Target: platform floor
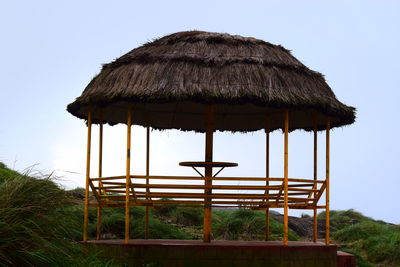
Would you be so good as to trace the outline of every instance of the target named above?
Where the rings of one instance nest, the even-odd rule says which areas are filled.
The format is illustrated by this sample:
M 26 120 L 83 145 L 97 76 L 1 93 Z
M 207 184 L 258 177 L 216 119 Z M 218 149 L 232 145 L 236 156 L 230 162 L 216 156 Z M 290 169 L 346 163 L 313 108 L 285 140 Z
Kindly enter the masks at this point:
M 288 246 L 284 246 L 282 241 L 229 241 L 215 240 L 210 243 L 205 243 L 200 240 L 157 240 L 151 239 L 147 240 L 137 239 L 132 239 L 127 244 L 122 240 L 93 240 L 86 242 L 82 242 L 82 245 L 89 250 L 101 251 L 100 257 L 113 259 L 118 263 L 123 263 L 129 266 L 205 266 L 209 267 L 216 266 L 220 267 L 227 266 L 263 266 L 318 267 L 322 266 L 333 267 L 337 267 L 337 247 L 334 245 L 327 246 L 323 243 L 303 242 L 291 241 Z

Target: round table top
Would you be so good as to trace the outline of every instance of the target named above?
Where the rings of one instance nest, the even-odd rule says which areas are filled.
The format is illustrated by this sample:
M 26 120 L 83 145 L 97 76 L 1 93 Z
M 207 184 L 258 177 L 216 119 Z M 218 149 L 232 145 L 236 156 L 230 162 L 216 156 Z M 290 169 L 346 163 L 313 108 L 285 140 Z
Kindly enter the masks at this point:
M 214 162 L 196 161 L 190 161 L 186 162 L 180 162 L 179 164 L 180 166 L 193 167 L 230 167 L 234 167 L 238 166 L 238 163 L 230 162 Z

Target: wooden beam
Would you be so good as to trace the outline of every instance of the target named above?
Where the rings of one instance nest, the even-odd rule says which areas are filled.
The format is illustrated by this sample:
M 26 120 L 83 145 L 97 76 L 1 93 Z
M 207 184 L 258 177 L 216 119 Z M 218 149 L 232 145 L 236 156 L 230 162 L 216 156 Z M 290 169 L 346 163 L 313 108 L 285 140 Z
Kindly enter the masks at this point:
M 326 205 L 325 203 L 326 209 L 326 231 L 325 241 L 326 245 L 330 245 L 330 192 L 330 118 L 328 117 L 326 121 L 326 188 L 325 192 L 326 196 Z
M 206 185 L 201 185 L 169 184 L 151 184 L 149 185 L 136 183 L 132 183 L 132 188 L 159 188 L 182 189 L 206 189 L 210 190 L 214 189 L 219 190 L 264 190 L 267 188 L 273 190 L 278 190 L 280 186 L 268 186 L 268 187 L 260 185 L 211 185 L 205 186 Z M 308 192 L 318 192 L 318 189 L 301 188 L 287 187 L 289 191 Z M 124 188 L 123 184 L 118 186 L 112 186 L 104 187 L 102 188 L 113 189 Z M 206 194 L 212 194 L 210 193 L 206 192 Z M 95 189 L 99 189 L 97 186 Z
M 203 202 L 197 202 L 201 204 L 186 204 L 178 203 L 172 204 L 152 203 L 151 201 L 147 202 L 136 203 L 131 201 L 129 206 L 140 206 L 163 207 L 204 207 Z M 311 210 L 315 207 L 313 205 L 299 204 L 289 204 L 289 209 L 296 209 Z M 106 203 L 102 203 L 101 206 L 104 207 L 125 207 L 125 202 L 110 202 Z M 215 207 L 235 207 L 244 206 L 240 203 L 239 205 L 231 204 L 215 204 L 215 203 L 210 206 Z M 262 210 L 266 208 L 260 208 L 260 205 L 256 204 L 251 204 L 253 205 L 248 205 L 249 208 L 257 210 Z M 278 205 L 271 205 L 270 208 L 282 208 L 285 206 L 282 204 Z M 97 203 L 89 203 L 89 207 L 96 207 L 100 205 L 96 202 Z M 325 206 L 317 206 L 316 209 L 325 209 Z
M 130 236 L 130 204 L 129 206 L 130 198 L 130 191 L 129 193 L 131 181 L 130 183 L 130 175 L 131 152 L 131 133 L 132 113 L 132 109 L 131 104 L 128 104 L 127 121 L 127 137 L 126 158 L 126 185 L 125 192 L 126 196 L 125 205 L 125 243 L 128 243 Z
M 100 111 L 100 115 L 99 134 L 99 150 L 98 169 L 98 177 L 101 178 L 102 176 L 102 164 L 103 144 L 103 130 L 102 111 Z M 101 219 L 102 212 L 101 207 L 100 205 L 97 209 L 97 232 L 96 239 L 99 240 L 100 240 L 101 230 Z M 98 182 L 99 186 L 103 186 L 102 182 L 100 179 Z M 104 194 L 106 194 L 105 192 L 104 190 Z
M 313 188 L 314 187 L 314 183 L 303 183 L 299 184 L 289 184 L 288 186 L 290 192 L 290 188 L 297 187 L 309 187 Z M 109 188 L 104 185 L 122 185 L 123 187 L 125 186 L 125 182 L 110 182 L 106 181 L 102 183 L 103 185 L 103 187 L 95 187 L 98 188 Z M 271 185 L 269 186 L 262 186 L 265 188 L 276 190 L 280 189 L 281 186 L 279 185 Z M 239 187 L 240 189 L 240 185 L 236 187 Z M 153 186 L 149 186 L 150 188 Z M 266 179 L 262 180 L 265 181 L 265 180 Z M 310 196 L 311 197 L 312 193 Z M 132 179 L 132 176 L 131 177 Z M 265 195 L 265 192 L 264 193 Z
M 146 185 L 149 186 L 149 177 L 150 159 L 150 128 L 151 127 L 147 126 L 146 131 Z M 145 224 L 144 235 L 145 239 L 148 239 L 149 235 L 149 208 L 150 207 L 146 206 L 145 211 Z M 149 187 L 147 187 L 146 190 L 146 200 L 150 200 L 148 196 L 150 192 Z
M 284 113 L 284 241 L 284 245 L 287 246 L 288 244 L 288 143 L 289 121 L 289 111 L 286 109 Z
M 269 153 L 270 149 L 269 134 L 270 134 L 269 130 L 269 126 L 268 119 L 266 119 L 266 125 L 265 129 L 266 137 L 266 177 L 267 179 L 269 178 L 270 168 L 270 164 L 269 166 L 270 161 L 269 158 L 270 154 Z M 268 241 L 269 239 L 269 207 L 267 207 L 265 211 L 265 216 L 266 221 L 265 226 L 265 241 Z M 267 189 L 269 185 L 269 181 L 270 180 L 266 180 L 266 185 Z M 268 197 L 269 193 L 269 191 L 270 190 L 266 189 L 265 193 Z M 268 203 L 269 201 L 269 197 L 267 201 Z
M 89 181 L 89 186 L 92 190 L 93 194 L 95 197 L 98 203 L 102 202 L 101 201 L 100 195 L 99 192 L 100 194 L 100 189 L 99 187 L 95 187 L 92 181 L 91 180 L 90 178 Z
M 131 188 L 156 188 L 160 189 L 164 188 L 175 189 L 202 189 L 206 190 L 206 189 L 210 190 L 214 189 L 219 190 L 265 190 L 265 188 L 272 190 L 278 190 L 280 186 L 268 186 L 268 187 L 260 185 L 211 185 L 207 186 L 203 185 L 196 185 L 174 184 L 150 184 L 150 185 L 135 183 L 130 183 Z M 288 191 L 305 192 L 318 192 L 321 191 L 317 189 L 288 187 Z M 101 187 L 94 187 L 94 189 L 105 189 L 108 191 L 111 189 L 125 188 L 125 184 L 120 185 Z M 204 194 L 212 194 L 207 192 Z
M 233 199 L 229 200 L 221 200 L 205 201 L 201 199 L 189 200 L 191 199 L 178 199 L 180 200 L 174 199 L 167 200 L 159 199 L 155 200 L 155 199 L 148 201 L 144 199 L 137 202 L 137 206 L 142 206 L 145 204 L 149 204 L 156 205 L 161 203 L 164 204 L 177 204 L 179 207 L 179 204 L 190 203 L 198 203 L 211 205 L 222 204 L 227 204 L 242 205 L 246 206 L 251 204 L 252 205 L 265 205 L 264 201 L 260 199 L 256 200 L 237 200 Z M 288 205 L 288 206 L 293 205 L 299 205 L 303 207 L 313 207 L 313 206 L 306 203 L 305 202 L 307 201 L 301 199 L 297 200 L 295 199 L 291 199 L 289 204 Z M 279 204 L 284 204 L 284 201 L 280 201 L 278 205 L 275 204 L 274 206 L 281 207 L 283 206 Z
M 314 140 L 313 153 L 314 162 L 313 167 L 313 177 L 315 182 L 317 179 L 317 158 L 318 154 L 317 149 L 318 144 L 317 139 L 317 123 L 315 119 L 314 120 L 314 127 L 313 131 L 314 135 L 313 142 Z M 318 225 L 317 218 L 317 210 L 315 207 L 313 210 L 313 242 L 317 242 L 318 234 L 317 229 Z M 318 197 L 317 196 L 317 192 L 314 192 L 314 198 Z M 317 184 L 315 183 L 313 188 L 316 189 Z M 316 202 L 315 205 L 317 204 Z
M 314 203 L 315 204 L 312 204 L 316 206 L 324 191 L 326 187 L 326 184 L 325 183 L 323 184 L 322 185 L 318 191 L 314 201 Z
M 192 193 L 184 192 L 186 193 L 176 192 L 172 193 L 168 192 L 154 192 L 147 194 L 144 192 L 137 192 L 137 197 L 142 198 L 148 198 L 150 201 L 152 197 L 155 198 L 195 198 L 204 199 L 206 195 L 203 193 Z M 229 193 L 225 194 L 220 193 L 216 194 L 212 194 L 212 198 L 231 199 L 276 199 L 277 194 L 270 194 L 267 196 L 263 194 L 245 194 Z M 116 199 L 125 200 L 125 195 L 120 195 L 114 194 L 116 195 L 100 196 L 101 198 Z M 306 193 L 288 193 L 289 199 L 299 199 L 301 198 L 295 198 L 289 196 L 301 196 L 308 194 Z M 303 197 L 300 199 L 310 201 L 311 198 Z M 281 196 L 280 199 L 284 199 Z M 311 200 L 315 200 L 312 197 Z
M 175 198 L 190 199 L 204 199 L 206 195 L 199 193 L 170 193 L 158 192 L 150 194 L 154 198 L 170 198 L 177 199 Z M 237 195 L 233 194 L 222 194 L 214 195 L 213 193 L 212 198 L 218 199 L 222 199 L 239 200 L 245 199 L 252 200 L 250 199 L 259 200 L 267 200 L 269 196 L 265 196 L 260 194 L 256 195 L 246 194 L 241 194 Z M 289 201 L 298 202 L 303 202 L 311 200 L 306 197 L 289 197 Z M 147 196 L 143 193 L 139 195 L 140 200 L 145 199 L 148 201 L 158 201 L 157 199 L 150 200 L 146 199 Z M 112 195 L 109 199 L 117 199 L 117 198 L 122 200 L 125 197 L 121 195 Z M 268 203 L 263 203 L 263 207 L 268 207 Z M 285 198 L 280 198 L 281 201 Z M 307 205 L 311 205 L 308 202 Z
M 92 110 L 90 107 L 88 111 L 87 128 L 87 142 L 86 173 L 86 179 L 85 196 L 84 217 L 84 221 L 83 242 L 87 242 L 88 221 L 88 217 L 89 197 L 89 190 L 90 170 L 90 165 L 91 145 L 91 136 L 92 116 Z
M 272 177 L 268 178 L 262 177 L 212 177 L 211 180 L 219 180 L 224 181 L 228 180 L 236 181 L 240 180 L 247 181 L 275 181 L 283 182 L 285 178 L 276 178 Z M 150 175 L 149 178 L 152 179 L 183 180 L 204 180 L 204 178 L 197 176 L 166 176 L 154 175 Z M 289 178 L 288 179 L 289 182 L 298 182 L 313 183 L 317 183 L 324 184 L 326 180 L 319 180 L 313 181 L 309 179 Z M 125 179 L 126 177 L 125 175 L 123 176 L 104 177 L 100 178 L 91 178 L 92 181 L 96 181 L 100 180 L 104 181 L 109 180 L 114 180 Z M 146 179 L 146 175 L 131 175 L 130 178 L 141 179 Z
M 215 106 L 210 105 L 206 107 L 205 125 L 206 129 L 205 154 L 205 162 L 212 162 L 213 158 L 213 142 L 214 120 Z M 203 234 L 203 242 L 211 242 L 211 223 L 212 217 L 211 205 L 207 204 L 204 207 L 204 211 Z M 212 183 L 212 167 L 205 167 L 205 187 L 209 187 L 205 190 L 205 194 L 208 195 L 212 193 L 211 187 Z M 209 197 L 206 197 L 205 202 L 211 201 Z

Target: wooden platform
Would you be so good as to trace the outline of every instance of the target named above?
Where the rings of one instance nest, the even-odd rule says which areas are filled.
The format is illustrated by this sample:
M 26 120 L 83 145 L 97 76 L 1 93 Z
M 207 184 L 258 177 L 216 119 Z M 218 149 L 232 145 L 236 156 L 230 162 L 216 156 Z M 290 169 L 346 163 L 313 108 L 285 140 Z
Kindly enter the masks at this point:
M 90 241 L 81 244 L 89 250 L 101 251 L 101 257 L 114 259 L 118 263 L 124 263 L 130 266 L 146 266 L 146 264 L 153 266 L 216 266 L 220 267 L 227 266 L 263 266 L 318 267 L 322 266 L 333 267 L 337 267 L 337 247 L 334 245 L 326 246 L 322 243 L 302 242 L 289 242 L 289 246 L 283 246 L 282 241 L 214 241 L 207 243 L 197 240 L 141 240 L 135 239 L 126 244 L 121 240 L 108 240 Z

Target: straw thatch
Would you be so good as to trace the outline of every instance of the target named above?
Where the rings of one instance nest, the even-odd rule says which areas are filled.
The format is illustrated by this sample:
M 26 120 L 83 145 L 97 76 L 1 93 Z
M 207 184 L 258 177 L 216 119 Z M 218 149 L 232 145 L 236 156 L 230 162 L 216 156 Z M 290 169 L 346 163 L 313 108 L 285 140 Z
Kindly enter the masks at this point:
M 323 130 L 326 116 L 330 116 L 334 127 L 353 123 L 355 119 L 355 109 L 339 102 L 321 74 L 307 68 L 284 48 L 261 40 L 234 35 L 195 31 L 189 31 L 172 34 L 148 43 L 133 50 L 112 62 L 104 65 L 101 71 L 89 84 L 79 98 L 68 106 L 68 111 L 79 118 L 86 119 L 89 106 L 94 109 L 94 121 L 99 122 L 101 109 L 103 114 L 103 121 L 111 124 L 126 123 L 128 102 L 133 105 L 133 123 L 160 129 L 177 129 L 203 131 L 205 106 L 209 104 L 216 104 L 215 130 L 252 131 L 265 128 L 267 117 L 270 130 L 283 128 L 283 108 L 290 109 L 290 129 L 312 129 L 314 119 L 318 124 L 318 128 Z

